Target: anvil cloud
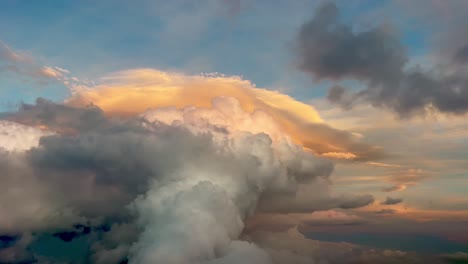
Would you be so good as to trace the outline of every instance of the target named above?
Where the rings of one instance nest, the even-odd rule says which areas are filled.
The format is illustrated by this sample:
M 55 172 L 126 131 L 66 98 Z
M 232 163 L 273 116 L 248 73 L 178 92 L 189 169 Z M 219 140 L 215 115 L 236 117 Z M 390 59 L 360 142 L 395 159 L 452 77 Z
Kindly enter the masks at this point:
M 1 232 L 13 237 L 23 237 L 29 234 L 58 234 L 62 238 L 67 239 L 63 232 L 75 228 L 86 227 L 87 232 L 102 233 L 100 226 L 109 226 L 104 235 L 118 234 L 122 226 L 128 226 L 137 234 L 128 239 L 112 241 L 110 245 L 96 234 L 87 258 L 99 263 L 112 263 L 126 259 L 131 263 L 152 263 L 156 260 L 166 263 L 234 263 L 240 259 L 252 263 L 272 263 L 272 256 L 255 244 L 240 239 L 246 218 L 253 216 L 258 211 L 273 213 L 296 212 L 361 207 L 373 202 L 372 196 L 352 195 L 338 196 L 330 192 L 327 179 L 333 170 L 333 162 L 296 144 L 273 115 L 257 106 L 247 113 L 238 98 L 221 96 L 213 98 L 210 106 L 158 107 L 125 117 L 115 117 L 95 106 L 77 107 L 53 103 L 40 98 L 34 105 L 24 105 L 16 112 L 4 114 L 4 119 L 13 121 L 2 121 L 5 141 L 11 142 L 9 148 L 3 148 L 1 157 L 2 175 L 2 205 L 5 209 L 1 219 Z M 38 258 L 33 252 L 25 253 L 27 245 L 22 245 L 24 261 Z M 24 142 L 23 138 L 31 138 L 30 142 Z M 72 238 L 82 231 L 74 231 Z

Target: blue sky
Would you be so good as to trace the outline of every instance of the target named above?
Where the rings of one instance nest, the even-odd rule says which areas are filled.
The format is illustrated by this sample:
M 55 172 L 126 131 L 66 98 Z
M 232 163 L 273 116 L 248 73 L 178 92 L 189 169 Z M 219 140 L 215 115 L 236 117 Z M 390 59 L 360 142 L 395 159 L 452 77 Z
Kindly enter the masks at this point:
M 196 4 L 182 1 L 139 1 L 137 5 L 127 1 L 62 1 L 8 1 L 2 4 L 0 19 L 1 40 L 16 50 L 28 52 L 46 65 L 54 65 L 70 70 L 75 77 L 92 79 L 117 70 L 146 67 L 195 73 L 204 72 L 218 72 L 230 75 L 240 75 L 261 87 L 273 89 L 289 89 L 288 93 L 302 100 L 324 96 L 329 83 L 311 84 L 309 77 L 297 71 L 294 53 L 294 39 L 300 25 L 312 16 L 318 1 L 202 1 Z M 370 24 L 389 23 L 394 14 L 385 14 L 380 21 L 374 21 L 375 14 L 381 14 L 384 8 L 390 5 L 388 1 L 357 1 L 338 1 L 343 21 L 352 21 L 365 27 Z M 393 23 L 407 47 L 409 54 L 420 55 L 426 48 L 426 33 L 423 28 L 403 27 L 397 23 Z M 14 86 L 31 86 L 23 83 L 15 85 L 9 80 L 2 79 L 0 86 L 10 91 L 3 99 L 15 101 L 19 99 L 10 89 Z M 51 89 L 45 96 L 55 99 L 63 98 L 65 90 Z

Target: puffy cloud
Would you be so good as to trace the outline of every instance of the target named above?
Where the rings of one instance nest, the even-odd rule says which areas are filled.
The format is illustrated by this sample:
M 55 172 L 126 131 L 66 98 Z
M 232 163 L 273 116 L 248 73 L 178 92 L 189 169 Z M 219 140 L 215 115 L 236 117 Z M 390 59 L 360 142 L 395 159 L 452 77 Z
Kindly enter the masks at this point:
M 318 7 L 312 20 L 302 25 L 298 37 L 298 49 L 301 69 L 312 74 L 318 79 L 325 78 L 330 78 L 355 77 L 359 79 L 376 79 L 391 80 L 396 78 L 407 59 L 404 53 L 404 48 L 398 41 L 394 35 L 387 29 L 382 27 L 373 29 L 369 31 L 354 33 L 350 27 L 338 23 L 338 17 L 339 13 L 336 5 L 331 2 L 326 2 Z M 332 95 L 338 95 L 336 90 Z
M 73 90 L 73 96 L 67 100 L 67 104 L 75 106 L 85 106 L 93 103 L 104 110 L 107 115 L 120 116 L 136 115 L 155 107 L 174 107 L 178 109 L 190 106 L 210 108 L 213 98 L 221 96 L 235 97 L 239 102 L 242 110 L 250 113 L 261 110 L 272 117 L 280 128 L 291 137 L 294 142 L 312 150 L 317 153 L 348 153 L 356 160 L 378 159 L 384 155 L 382 149 L 376 146 L 369 146 L 351 133 L 331 127 L 324 123 L 315 109 L 311 106 L 295 100 L 285 94 L 256 87 L 251 83 L 238 77 L 228 77 L 220 75 L 207 75 L 193 76 L 150 69 L 134 69 L 111 74 L 103 78 L 101 84 L 93 86 L 75 86 Z
M 325 179 L 317 178 L 310 184 L 301 184 L 292 192 L 278 191 L 274 190 L 268 191 L 263 194 L 259 203 L 259 210 L 263 212 L 299 213 L 321 210 L 326 210 L 332 208 L 342 208 L 346 209 L 362 207 L 371 204 L 374 200 L 373 196 L 369 195 L 328 195 L 329 191 L 329 184 Z
M 85 258 L 98 263 L 113 263 L 127 260 L 131 263 L 152 263 L 156 260 L 166 263 L 236 263 L 240 260 L 252 263 L 271 263 L 270 255 L 257 245 L 240 239 L 245 219 L 260 210 L 276 213 L 286 211 L 285 205 L 275 206 L 269 200 L 278 195 L 288 201 L 289 211 L 306 212 L 313 210 L 326 210 L 337 207 L 352 208 L 366 205 L 374 199 L 369 196 L 337 195 L 330 192 L 327 179 L 333 168 L 331 161 L 317 156 L 295 144 L 275 119 L 266 110 L 244 111 L 239 100 L 228 97 L 217 97 L 208 107 L 154 108 L 134 117 L 107 117 L 95 106 L 80 108 L 57 104 L 40 99 L 33 105 L 23 105 L 18 111 L 1 115 L 20 124 L 4 121 L 8 135 L 13 135 L 12 128 L 18 136 L 38 133 L 23 152 L 2 152 L 0 158 L 1 200 L 4 214 L 0 217 L 0 232 L 9 235 L 23 235 L 29 233 L 49 235 L 70 243 L 81 236 L 87 236 L 90 245 Z M 306 192 L 316 188 L 317 192 L 311 198 Z M 48 256 L 32 256 L 45 262 Z M 13 250 L 15 243 L 4 250 Z M 48 133 L 34 127 L 46 128 Z
M 0 120 L 0 149 L 8 151 L 24 151 L 39 145 L 39 139 L 44 136 L 53 134 L 50 132 L 44 131 L 38 128 L 33 127 L 24 125 L 14 122 L 4 120 Z
M 59 104 L 57 104 L 42 98 L 38 98 L 34 104 L 27 104 L 23 103 L 17 111 L 12 113 L 4 113 L 3 117 L 8 120 L 51 131 L 61 134 L 76 134 L 80 132 L 88 131 L 102 126 L 103 127 L 111 125 L 100 108 L 89 106 L 82 108 L 74 108 Z
M 339 103 L 348 108 L 358 101 L 366 101 L 377 107 L 387 108 L 397 113 L 402 117 L 406 117 L 417 114 L 424 114 L 433 109 L 446 113 L 457 114 L 465 114 L 468 110 L 468 81 L 465 76 L 466 68 L 452 63 L 427 71 L 419 67 L 409 67 L 405 48 L 399 41 L 395 33 L 387 27 L 379 26 L 366 31 L 355 32 L 352 27 L 339 22 L 339 14 L 336 5 L 330 2 L 326 2 L 318 7 L 313 18 L 301 26 L 297 39 L 297 49 L 300 69 L 310 74 L 317 80 L 326 79 L 336 80 L 350 78 L 360 80 L 366 84 L 366 88 L 358 91 L 347 93 L 348 89 L 341 86 L 334 86 L 329 92 L 328 98 L 332 101 Z M 463 46 L 455 55 L 458 60 L 463 60 Z

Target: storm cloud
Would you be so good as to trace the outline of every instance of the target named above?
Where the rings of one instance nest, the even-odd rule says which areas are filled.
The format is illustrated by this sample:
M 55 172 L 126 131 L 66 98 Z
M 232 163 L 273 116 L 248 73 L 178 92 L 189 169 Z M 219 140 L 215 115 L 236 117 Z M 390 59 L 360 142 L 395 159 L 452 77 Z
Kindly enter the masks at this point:
M 440 112 L 451 114 L 465 114 L 468 110 L 468 78 L 466 78 L 465 57 L 465 47 L 462 42 L 461 48 L 453 55 L 454 59 L 447 65 L 438 65 L 428 69 L 418 66 L 411 66 L 405 47 L 399 40 L 398 34 L 388 26 L 382 25 L 363 31 L 356 31 L 352 26 L 340 23 L 338 7 L 331 2 L 325 2 L 317 8 L 313 18 L 301 26 L 296 40 L 299 69 L 309 74 L 316 80 L 322 80 L 326 79 L 336 81 L 346 79 L 355 79 L 363 82 L 365 88 L 357 91 L 341 86 L 335 86 L 329 92 L 328 98 L 333 102 L 349 107 L 360 102 L 367 102 L 376 107 L 381 107 L 389 109 L 395 112 L 401 117 L 407 117 L 426 113 L 435 109 Z
M 382 205 L 393 205 L 401 203 L 404 200 L 400 198 L 397 198 L 387 197 L 385 201 L 381 202 Z
M 166 263 L 236 263 L 240 261 L 254 263 L 271 263 L 271 256 L 258 245 L 241 239 L 245 219 L 262 210 L 274 213 L 286 212 L 283 204 L 273 206 L 276 195 L 287 202 L 288 212 L 307 212 L 337 208 L 352 208 L 364 206 L 373 201 L 373 196 L 347 194 L 335 195 L 330 192 L 328 179 L 333 169 L 333 162 L 306 151 L 294 144 L 267 113 L 260 111 L 244 112 L 235 98 L 219 97 L 214 99 L 210 108 L 155 108 L 136 116 L 121 118 L 108 118 L 95 106 L 80 108 L 67 106 L 40 99 L 34 104 L 21 106 L 17 112 L 2 114 L 2 126 L 4 141 L 19 142 L 18 138 L 30 138 L 31 142 L 2 148 L 0 155 L 1 182 L 0 191 L 0 204 L 3 209 L 0 219 L 0 233 L 4 241 L 0 250 L 0 262 L 57 261 L 54 257 L 35 250 L 37 244 L 54 238 L 68 244 L 84 238 L 89 248 L 80 253 L 80 260 L 97 263 L 152 263 L 156 260 Z M 321 190 L 310 197 L 304 192 L 311 189 Z

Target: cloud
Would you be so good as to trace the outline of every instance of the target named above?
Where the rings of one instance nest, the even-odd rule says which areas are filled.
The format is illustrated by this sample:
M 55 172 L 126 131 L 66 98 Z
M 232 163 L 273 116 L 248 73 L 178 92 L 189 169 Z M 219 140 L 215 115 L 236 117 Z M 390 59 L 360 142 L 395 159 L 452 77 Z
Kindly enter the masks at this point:
M 397 170 L 391 173 L 387 178 L 388 182 L 394 183 L 393 186 L 383 188 L 383 191 L 389 192 L 396 191 L 400 191 L 405 189 L 410 186 L 412 186 L 425 179 L 429 178 L 431 175 L 421 169 L 410 168 L 404 169 Z
M 0 74 L 6 72 L 15 74 L 22 78 L 24 78 L 37 81 L 42 82 L 50 80 L 54 80 L 63 81 L 69 79 L 65 76 L 70 72 L 68 70 L 57 67 L 52 67 L 43 65 L 39 62 L 35 60 L 33 56 L 27 53 L 15 51 L 6 44 L 0 40 Z
M 393 209 L 383 209 L 373 212 L 376 214 L 382 214 L 387 215 L 396 213 L 397 211 Z
M 393 205 L 401 203 L 403 200 L 401 198 L 397 198 L 387 197 L 385 201 L 381 202 L 382 205 Z
M 399 120 L 394 118 L 393 114 L 383 109 L 376 109 L 368 105 L 358 105 L 349 110 L 338 108 L 330 105 L 324 98 L 313 102 L 327 123 L 333 126 L 362 134 L 370 144 L 382 146 L 386 151 L 387 156 L 378 161 L 370 161 L 365 163 L 341 162 L 335 171 L 335 184 L 345 184 L 350 187 L 357 187 L 372 190 L 376 192 L 384 191 L 389 192 L 404 191 L 406 201 L 411 204 L 425 207 L 427 203 L 427 192 L 422 190 L 431 186 L 432 182 L 445 181 L 450 177 L 456 178 L 466 170 L 464 160 L 466 145 L 465 139 L 468 134 L 468 127 L 463 116 L 456 116 L 436 115 L 437 120 L 425 119 Z M 452 190 L 462 182 L 454 179 L 446 188 L 441 188 L 435 200 L 439 200 L 455 196 Z
M 92 103 L 104 110 L 107 115 L 128 116 L 139 114 L 156 106 L 181 108 L 190 106 L 203 107 L 210 107 L 213 98 L 221 96 L 233 97 L 238 100 L 243 111 L 250 112 L 260 110 L 271 116 L 285 133 L 289 134 L 294 142 L 321 154 L 329 152 L 341 152 L 355 155 L 355 160 L 371 160 L 381 158 L 384 154 L 382 149 L 376 146 L 370 146 L 349 132 L 333 128 L 324 123 L 317 111 L 311 106 L 298 101 L 281 93 L 256 87 L 251 83 L 238 77 L 228 77 L 220 75 L 191 76 L 178 73 L 165 72 L 153 69 L 135 69 L 111 74 L 102 79 L 102 83 L 91 87 L 83 86 L 74 87 L 73 96 L 67 100 L 67 104 L 77 106 L 85 106 Z
M 335 152 L 328 152 L 321 154 L 326 157 L 338 159 L 345 159 L 343 160 L 354 159 L 358 157 L 356 155 L 351 153 Z
M 38 244 L 43 236 L 69 243 L 85 235 L 88 246 L 83 258 L 100 263 L 113 263 L 127 260 L 131 263 L 152 263 L 156 260 L 166 263 L 238 263 L 239 258 L 248 263 L 271 263 L 271 256 L 258 245 L 241 239 L 245 219 L 260 210 L 276 213 L 287 211 L 306 212 L 336 208 L 353 208 L 363 206 L 374 200 L 371 196 L 333 194 L 329 189 L 328 178 L 333 169 L 332 161 L 307 151 L 295 144 L 274 118 L 265 110 L 244 111 L 239 100 L 229 97 L 216 97 L 208 107 L 154 108 L 137 116 L 123 117 L 109 117 L 97 107 L 75 107 L 54 103 L 41 99 L 31 105 L 25 104 L 16 112 L 3 114 L 6 136 L 20 138 L 35 135 L 26 146 L 13 146 L 23 151 L 0 151 L 0 202 L 3 212 L 0 218 L 0 235 L 21 236 L 32 233 Z M 50 258 L 34 251 L 34 246 L 25 246 L 25 251 L 37 260 L 46 261 Z M 276 195 L 288 201 L 288 208 L 276 205 Z M 13 249 L 18 243 L 13 243 L 0 253 Z M 310 190 L 318 190 L 310 197 Z
M 298 213 L 311 212 L 311 211 L 326 210 L 333 208 L 341 208 L 346 209 L 362 207 L 373 203 L 374 197 L 371 195 L 364 194 L 360 195 L 324 195 L 329 192 L 328 183 L 322 179 L 318 178 L 311 182 L 314 184 L 300 184 L 294 192 L 276 191 L 272 190 L 264 193 L 259 202 L 259 211 L 264 212 Z
M 312 74 L 319 79 L 324 78 L 328 78 L 332 79 L 346 77 L 355 77 L 359 79 L 376 79 L 374 80 L 386 79 L 393 80 L 399 73 L 401 68 L 407 60 L 404 51 L 403 47 L 388 29 L 382 27 L 373 29 L 365 32 L 354 33 L 350 27 L 338 23 L 338 18 L 339 14 L 336 5 L 330 2 L 326 2 L 318 7 L 312 20 L 302 25 L 298 37 L 298 47 L 300 63 L 299 67 L 303 70 Z
M 338 243 L 317 241 L 306 237 L 295 228 L 292 228 L 286 231 L 276 232 L 260 231 L 246 235 L 246 237 L 249 241 L 253 241 L 269 253 L 272 258 L 272 263 L 278 264 L 289 263 L 295 264 L 318 263 L 414 263 L 444 263 L 441 260 L 420 255 L 410 252 L 406 252 L 397 250 L 369 248 L 344 242 Z
M 4 120 L 0 120 L 0 152 L 3 148 L 3 151 L 24 151 L 39 145 L 39 140 L 40 138 L 48 135 L 52 135 L 53 133 L 39 129 L 39 128 L 23 125 L 18 123 Z
M 63 73 L 59 71 L 50 67 L 46 66 L 39 70 L 39 73 L 45 77 L 54 78 L 58 78 Z
M 25 234 L 21 236 L 0 236 L 0 262 L 5 263 L 29 263 L 34 262 L 34 257 L 31 253 L 27 251 L 27 246 L 32 242 L 33 238 L 31 234 Z
M 297 227 L 301 230 L 305 232 L 312 227 L 338 226 L 361 225 L 367 223 L 366 219 L 360 217 L 348 211 L 336 209 L 321 211 L 315 211 L 311 213 L 291 213 L 287 214 L 271 213 L 258 213 L 247 219 L 245 228 L 243 232 L 246 234 L 253 232 L 264 231 L 278 232 L 279 231 L 285 231 L 291 228 Z
M 3 117 L 4 119 L 49 131 L 53 131 L 62 134 L 76 134 L 94 129 L 111 125 L 101 109 L 92 105 L 82 108 L 76 108 L 52 102 L 42 98 L 38 98 L 34 104 L 28 104 L 24 103 L 20 105 L 18 111 L 11 113 L 3 113 Z
M 339 22 L 339 14 L 337 6 L 330 2 L 325 2 L 317 8 L 313 18 L 301 26 L 297 38 L 297 51 L 300 69 L 318 80 L 327 79 L 331 80 L 352 79 L 361 80 L 367 87 L 355 92 L 342 86 L 335 86 L 329 91 L 328 98 L 332 101 L 340 104 L 347 108 L 359 102 L 368 102 L 374 106 L 390 109 L 402 117 L 428 113 L 433 109 L 443 113 L 454 114 L 465 114 L 468 110 L 468 80 L 465 73 L 465 69 L 452 63 L 448 65 L 442 65 L 429 71 L 418 66 L 414 67 L 408 66 L 409 59 L 406 54 L 404 46 L 399 42 L 398 37 L 388 26 L 381 25 L 366 31 L 356 32 L 352 27 Z M 456 57 L 463 61 L 463 48 L 456 53 Z
M 459 63 L 464 64 L 468 63 L 468 44 L 464 45 L 457 50 L 453 58 L 454 60 L 455 61 Z
M 448 260 L 452 262 L 450 263 L 464 263 L 468 261 L 468 253 L 461 252 L 457 252 L 455 253 L 442 255 L 443 258 Z
M 19 62 L 24 61 L 29 59 L 25 56 L 18 53 L 14 51 L 8 46 L 5 43 L 1 42 L 0 43 L 0 58 L 2 61 L 13 62 Z
M 407 186 L 402 184 L 400 185 L 394 185 L 382 188 L 382 191 L 387 192 L 402 191 L 406 189 L 407 187 Z

